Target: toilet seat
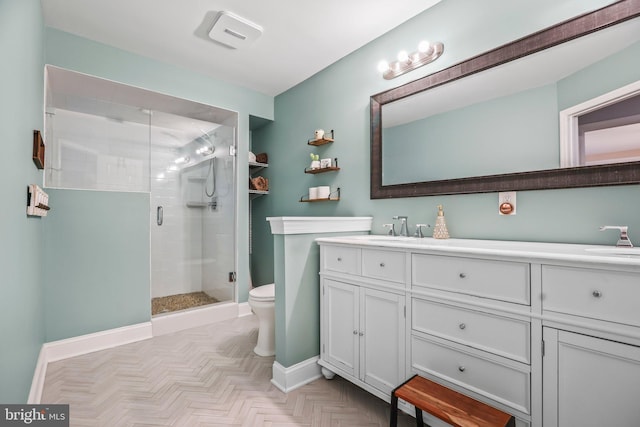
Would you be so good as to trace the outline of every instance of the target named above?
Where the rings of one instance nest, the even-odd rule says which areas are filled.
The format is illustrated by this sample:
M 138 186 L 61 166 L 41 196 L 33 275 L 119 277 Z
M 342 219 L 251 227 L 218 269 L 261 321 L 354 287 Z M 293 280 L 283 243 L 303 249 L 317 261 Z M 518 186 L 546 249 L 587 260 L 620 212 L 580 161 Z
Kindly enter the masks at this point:
M 268 284 L 257 287 L 253 289 L 249 292 L 249 299 L 256 302 L 266 302 L 275 301 L 275 284 Z

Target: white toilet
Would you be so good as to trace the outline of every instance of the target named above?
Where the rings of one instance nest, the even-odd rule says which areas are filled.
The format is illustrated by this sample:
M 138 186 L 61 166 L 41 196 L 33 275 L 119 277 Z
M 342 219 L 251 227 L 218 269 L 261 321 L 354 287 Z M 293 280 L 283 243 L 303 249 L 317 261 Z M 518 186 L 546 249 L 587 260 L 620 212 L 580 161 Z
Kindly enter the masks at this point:
M 259 328 L 257 344 L 253 351 L 260 356 L 273 356 L 275 353 L 275 284 L 267 284 L 252 289 L 249 293 L 248 303 L 259 320 Z

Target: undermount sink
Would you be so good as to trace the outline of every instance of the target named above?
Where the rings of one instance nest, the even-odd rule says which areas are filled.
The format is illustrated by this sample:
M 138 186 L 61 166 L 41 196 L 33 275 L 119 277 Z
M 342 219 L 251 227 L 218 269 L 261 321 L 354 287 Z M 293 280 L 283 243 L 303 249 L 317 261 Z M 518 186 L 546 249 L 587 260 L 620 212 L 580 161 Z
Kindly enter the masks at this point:
M 601 248 L 586 248 L 585 251 L 593 253 L 601 254 L 606 255 L 631 255 L 640 256 L 640 247 L 631 247 L 633 248 L 625 247 L 605 247 Z

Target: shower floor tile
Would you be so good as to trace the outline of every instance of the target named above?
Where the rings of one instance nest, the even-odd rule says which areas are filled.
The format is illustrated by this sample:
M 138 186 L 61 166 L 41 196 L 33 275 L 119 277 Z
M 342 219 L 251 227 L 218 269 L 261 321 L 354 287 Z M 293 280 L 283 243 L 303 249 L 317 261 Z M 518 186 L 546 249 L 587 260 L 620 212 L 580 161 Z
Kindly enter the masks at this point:
M 152 298 L 152 315 L 153 315 L 177 311 L 199 306 L 211 304 L 219 302 L 218 300 L 210 296 L 204 292 L 193 292 L 191 293 L 179 294 L 162 297 Z

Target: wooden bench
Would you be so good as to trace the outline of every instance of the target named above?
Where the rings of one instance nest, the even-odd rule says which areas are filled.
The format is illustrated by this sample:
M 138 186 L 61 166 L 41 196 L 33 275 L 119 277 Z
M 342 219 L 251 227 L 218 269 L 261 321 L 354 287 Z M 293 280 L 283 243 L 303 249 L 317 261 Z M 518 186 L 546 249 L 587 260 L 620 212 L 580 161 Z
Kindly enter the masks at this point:
M 422 410 L 456 427 L 515 427 L 515 418 L 511 415 L 422 377 L 416 375 L 399 386 L 392 392 L 390 426 L 397 427 L 398 397 L 415 406 L 417 426 L 423 427 Z

